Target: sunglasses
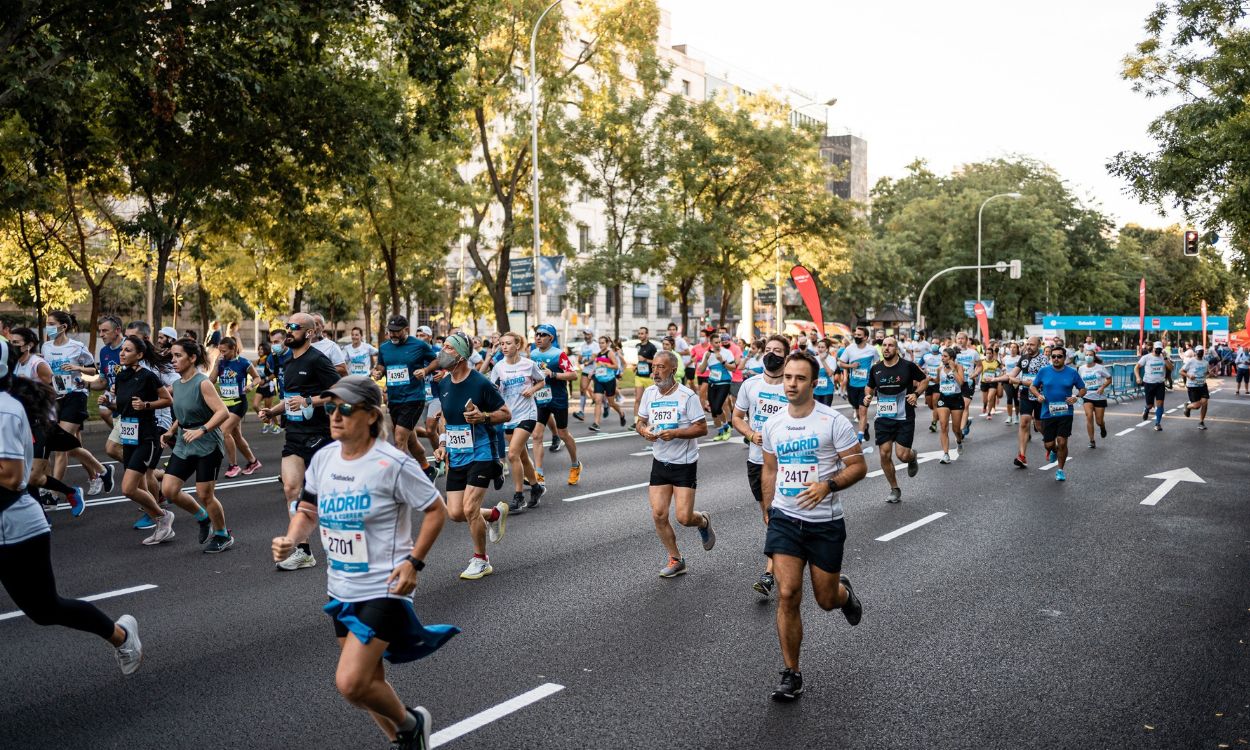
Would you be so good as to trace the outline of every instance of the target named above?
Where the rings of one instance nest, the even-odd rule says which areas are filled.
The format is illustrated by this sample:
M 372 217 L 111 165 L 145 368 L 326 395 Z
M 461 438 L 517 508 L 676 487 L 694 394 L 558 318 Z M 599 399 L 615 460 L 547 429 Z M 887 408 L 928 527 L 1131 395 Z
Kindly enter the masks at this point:
M 1066 359 L 1066 354 L 1058 353 L 1060 354 L 1052 354 L 1051 357 L 1053 359 Z
M 297 331 L 303 329 L 302 325 L 297 323 L 286 323 L 286 329 L 290 331 Z
M 326 413 L 331 416 L 338 412 L 344 418 L 349 418 L 356 410 L 365 408 L 363 406 L 344 403 L 327 402 L 323 407 Z

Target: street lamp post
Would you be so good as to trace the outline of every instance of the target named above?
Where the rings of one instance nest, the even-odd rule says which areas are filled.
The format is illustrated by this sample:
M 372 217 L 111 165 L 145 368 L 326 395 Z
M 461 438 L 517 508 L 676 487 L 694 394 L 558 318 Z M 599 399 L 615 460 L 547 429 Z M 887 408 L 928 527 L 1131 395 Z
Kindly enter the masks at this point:
M 1016 199 L 1023 197 L 1019 192 L 1012 192 L 993 195 L 986 199 L 981 205 L 978 211 L 977 254 L 977 288 L 976 301 L 982 302 L 982 278 L 981 274 L 982 256 L 982 213 L 986 204 L 997 198 L 1005 197 Z
M 794 113 L 798 114 L 808 107 L 819 106 L 824 107 L 824 131 L 821 136 L 828 136 L 828 112 L 829 108 L 835 105 L 838 100 L 836 97 L 823 102 L 810 102 L 794 109 Z
M 538 141 L 538 83 L 536 67 L 536 38 L 540 24 L 548 13 L 563 1 L 555 0 L 547 6 L 534 23 L 531 36 L 530 47 L 531 131 L 532 206 L 533 236 L 532 260 L 533 266 L 534 292 L 532 298 L 536 307 L 535 316 L 542 315 L 542 289 L 539 265 L 540 248 L 541 244 L 540 227 Z

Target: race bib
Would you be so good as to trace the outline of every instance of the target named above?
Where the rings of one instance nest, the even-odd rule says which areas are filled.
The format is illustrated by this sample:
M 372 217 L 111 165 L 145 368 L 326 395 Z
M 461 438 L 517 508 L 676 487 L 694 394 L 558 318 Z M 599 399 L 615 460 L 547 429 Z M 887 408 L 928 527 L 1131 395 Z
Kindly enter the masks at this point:
M 369 370 L 368 361 L 363 361 L 351 360 L 349 364 L 349 374 L 354 375 L 368 375 Z
M 815 454 L 803 453 L 790 455 L 778 456 L 778 467 L 777 490 L 783 495 L 789 497 L 797 496 L 806 489 L 808 484 L 817 481 L 819 465 Z
M 900 403 L 905 397 L 901 393 L 896 395 L 888 396 L 879 395 L 877 402 L 877 417 L 894 419 L 898 420 L 906 418 L 905 409 Z
M 929 378 L 932 379 L 938 377 L 939 367 L 930 365 L 925 367 L 925 370 Z
M 862 381 L 866 384 L 868 376 L 868 371 L 862 367 L 857 367 L 852 370 L 852 380 L 856 382 Z
M 608 367 L 599 365 L 594 368 L 594 376 L 596 380 L 602 383 L 611 382 L 614 378 L 614 371 Z
M 424 400 L 428 402 L 433 400 L 433 394 L 432 385 L 430 380 L 426 379 L 424 382 Z
M 334 525 L 340 528 L 329 528 L 323 520 L 321 527 L 322 540 L 332 569 L 354 573 L 369 571 L 367 545 L 363 522 L 341 522 Z
M 753 430 L 759 431 L 769 418 L 783 410 L 789 403 L 783 394 L 760 392 L 757 397 L 756 407 L 752 417 Z
M 679 428 L 679 402 L 675 401 L 657 401 L 651 403 L 649 422 L 653 431 L 674 430 Z
M 637 363 L 636 374 L 641 377 L 649 377 L 651 372 L 651 364 L 648 362 L 643 362 L 641 361 Z
M 1204 385 L 1208 371 L 1208 366 L 1203 365 L 1195 368 L 1190 377 L 1190 386 L 1197 387 Z
M 240 388 L 238 382 L 228 382 L 222 381 L 220 384 L 220 394 L 223 399 L 232 400 L 238 400 L 240 397 Z
M 410 382 L 410 373 L 407 365 L 396 365 L 394 366 L 387 366 L 386 371 L 386 378 L 387 386 L 407 386 Z
M 1103 378 L 1098 373 L 1090 373 L 1083 376 L 1083 380 L 1088 390 L 1092 390 L 1096 389 Z
M 1147 366 L 1147 373 L 1152 376 L 1163 377 L 1164 367 L 1163 363 L 1149 363 Z
M 960 392 L 960 385 L 953 379 L 951 380 L 944 380 L 941 382 L 939 390 L 942 395 L 952 395 Z
M 137 446 L 139 443 L 139 422 L 137 418 L 131 417 L 121 418 L 120 433 L 121 445 Z
M 824 389 L 829 387 L 829 379 L 826 374 L 821 374 L 817 380 L 817 388 Z
M 1065 401 L 1060 401 L 1058 402 L 1048 402 L 1048 412 L 1051 417 L 1057 417 L 1068 416 L 1070 413 L 1070 405 Z
M 551 402 L 552 398 L 552 391 L 549 386 L 545 386 L 540 389 L 534 394 L 534 398 L 537 405 L 545 405 Z
M 285 396 L 286 406 L 286 421 L 299 422 L 305 421 L 306 417 L 311 416 L 311 407 L 307 407 L 307 413 L 303 401 L 303 397 L 296 394 L 288 394 Z
M 474 446 L 473 430 L 471 425 L 447 425 L 447 449 L 450 454 L 467 454 L 472 453 Z

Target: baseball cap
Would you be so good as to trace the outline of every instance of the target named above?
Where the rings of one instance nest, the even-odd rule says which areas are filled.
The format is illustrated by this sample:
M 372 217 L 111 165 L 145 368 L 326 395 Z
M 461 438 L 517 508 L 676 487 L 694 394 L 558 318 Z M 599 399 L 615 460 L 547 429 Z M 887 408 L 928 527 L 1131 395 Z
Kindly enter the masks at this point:
M 424 334 L 429 336 L 433 335 L 432 329 L 428 326 L 422 325 L 416 329 L 418 333 Z
M 352 405 L 378 406 L 381 402 L 381 394 L 377 386 L 369 377 L 362 375 L 350 375 L 340 379 L 335 385 L 322 393 L 321 397 L 334 396 Z
M 1204 347 L 1202 345 L 1198 345 L 1194 347 L 1194 351 L 1196 352 L 1200 352 L 1204 351 Z
M 387 329 L 390 331 L 398 331 L 408 327 L 409 325 L 408 319 L 402 315 L 395 315 L 388 320 Z
M 542 324 L 536 327 L 535 332 L 537 334 L 544 334 L 555 338 L 556 334 L 556 330 L 555 327 L 549 324 Z
M 593 334 L 592 330 L 588 328 L 583 328 L 582 330 L 581 328 L 581 333 L 586 334 Z
M 1156 349 L 1162 349 L 1164 344 L 1160 341 L 1155 341 L 1153 344 L 1153 348 Z
M 173 326 L 166 326 L 159 329 L 158 333 L 167 337 L 168 338 L 175 340 L 179 339 L 178 331 Z

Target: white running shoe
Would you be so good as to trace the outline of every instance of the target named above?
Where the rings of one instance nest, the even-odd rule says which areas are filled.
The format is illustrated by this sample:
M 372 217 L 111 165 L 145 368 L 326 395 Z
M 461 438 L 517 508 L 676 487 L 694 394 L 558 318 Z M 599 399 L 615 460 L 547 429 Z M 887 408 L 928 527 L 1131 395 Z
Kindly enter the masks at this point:
M 498 543 L 504 536 L 506 528 L 506 519 L 509 512 L 509 507 L 507 503 L 501 501 L 494 507 L 499 513 L 497 520 L 487 522 L 488 536 L 491 543 Z
M 120 617 L 116 622 L 126 633 L 126 638 L 122 645 L 117 647 L 115 651 L 116 660 L 124 676 L 132 674 L 139 668 L 142 658 L 142 646 L 139 638 L 137 620 L 131 615 L 127 614 Z
M 87 493 L 90 496 L 94 496 L 100 494 L 103 490 L 103 474 L 92 476 L 89 482 Z
M 163 515 L 156 519 L 156 525 L 153 534 L 143 540 L 142 543 L 150 546 L 159 544 L 173 539 L 176 535 L 172 528 L 174 517 L 172 510 L 166 509 Z
M 292 571 L 303 568 L 315 567 L 316 563 L 316 557 L 297 546 L 290 556 L 287 559 L 275 564 L 278 569 L 286 571 Z
M 473 580 L 477 580 L 493 573 L 493 568 L 487 559 L 477 557 L 473 557 L 467 567 L 460 575 L 460 579 Z
M 951 463 L 951 458 L 949 453 L 944 453 L 942 457 L 939 462 L 941 464 L 947 464 Z

